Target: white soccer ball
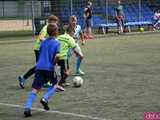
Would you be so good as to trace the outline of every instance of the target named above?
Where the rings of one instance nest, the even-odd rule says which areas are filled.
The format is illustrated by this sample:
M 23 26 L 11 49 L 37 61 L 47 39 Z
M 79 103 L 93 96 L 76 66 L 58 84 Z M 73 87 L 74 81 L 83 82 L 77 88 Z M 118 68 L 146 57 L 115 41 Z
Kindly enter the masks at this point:
M 78 87 L 82 86 L 83 82 L 83 79 L 79 76 L 75 76 L 73 79 L 73 83 L 74 87 Z

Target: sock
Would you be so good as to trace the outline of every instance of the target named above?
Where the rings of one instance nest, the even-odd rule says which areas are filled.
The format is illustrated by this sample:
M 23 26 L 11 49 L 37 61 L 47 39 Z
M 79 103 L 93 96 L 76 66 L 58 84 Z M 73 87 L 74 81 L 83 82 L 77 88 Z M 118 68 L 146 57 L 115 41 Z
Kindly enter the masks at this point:
M 76 72 L 78 72 L 80 68 L 81 62 L 82 60 L 80 56 L 77 57 L 76 68 Z
M 49 99 L 49 98 L 53 96 L 55 93 L 56 87 L 55 86 L 53 87 L 49 87 L 47 92 L 44 94 L 43 98 L 47 103 Z
M 25 105 L 25 109 L 31 109 L 32 105 L 32 104 L 36 99 L 36 95 L 37 97 L 36 93 L 33 93 L 32 90 L 29 94 L 27 101 Z

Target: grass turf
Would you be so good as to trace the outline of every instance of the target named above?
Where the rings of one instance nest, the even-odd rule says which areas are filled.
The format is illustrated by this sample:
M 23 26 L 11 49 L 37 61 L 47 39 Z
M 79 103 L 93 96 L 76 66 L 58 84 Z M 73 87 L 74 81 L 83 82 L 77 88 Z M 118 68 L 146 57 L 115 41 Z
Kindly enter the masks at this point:
M 160 73 L 159 75 L 160 67 L 160 57 L 159 53 L 160 49 L 160 34 L 148 34 L 144 35 L 136 35 L 108 37 L 101 38 L 96 38 L 95 40 L 87 41 L 86 45 L 82 47 L 83 51 L 85 54 L 85 59 L 82 65 L 82 70 L 86 71 L 86 76 L 83 77 L 84 81 L 84 85 L 80 88 L 76 88 L 70 87 L 63 93 L 57 93 L 54 98 L 50 101 L 50 105 L 53 110 L 55 110 L 76 113 L 93 116 L 112 119 L 113 120 L 143 120 L 143 113 L 149 111 L 159 111 L 160 103 L 159 99 L 160 99 L 159 93 L 160 91 L 159 83 Z M 28 81 L 24 90 L 20 89 L 17 82 L 17 76 L 24 73 L 28 69 L 34 65 L 33 43 L 22 43 L 16 44 L 0 44 L 1 48 L 0 55 L 0 85 L 1 83 L 0 92 L 0 103 L 7 103 L 14 104 L 23 105 L 26 100 L 31 84 L 33 77 Z M 33 117 L 29 119 L 39 120 L 43 118 L 49 120 L 53 119 L 60 120 L 88 120 L 88 118 L 83 118 L 75 117 L 67 115 L 60 115 L 53 113 L 48 113 L 33 111 Z M 23 109 L 19 108 L 13 108 L 7 107 L 0 105 L 0 113 L 1 119 L 6 120 L 15 120 L 23 118 Z M 43 92 L 38 95 L 37 102 L 34 103 L 33 107 L 42 107 L 39 103 L 39 99 L 41 98 Z M 71 63 L 72 73 L 74 72 L 73 68 L 75 61 L 75 57 L 72 58 Z M 68 78 L 69 83 L 73 77 L 73 75 Z

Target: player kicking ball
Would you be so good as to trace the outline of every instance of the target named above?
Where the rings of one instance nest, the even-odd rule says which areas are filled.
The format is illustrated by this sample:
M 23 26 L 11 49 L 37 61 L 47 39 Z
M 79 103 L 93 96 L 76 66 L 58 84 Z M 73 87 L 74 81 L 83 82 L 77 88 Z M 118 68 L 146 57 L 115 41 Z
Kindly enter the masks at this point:
M 78 50 L 76 48 L 76 43 L 74 39 L 73 38 L 73 37 L 75 33 L 75 29 L 74 29 L 69 25 L 65 25 L 64 28 L 65 33 L 57 37 L 59 38 L 57 38 L 60 42 L 61 46 L 59 56 L 58 66 L 59 65 L 61 69 L 60 72 L 61 70 L 61 78 L 58 84 L 59 86 L 60 88 L 61 86 L 60 90 L 62 91 L 66 90 L 63 88 L 66 86 L 68 86 L 66 80 L 69 74 L 69 68 L 68 57 L 68 53 L 69 49 L 71 49 L 79 56 L 80 56 Z
M 27 101 L 25 105 L 25 108 L 24 113 L 25 117 L 30 117 L 31 115 L 31 111 L 32 105 L 36 98 L 38 93 L 43 86 L 44 84 L 48 82 L 48 79 L 52 84 L 53 85 L 49 87 L 48 90 L 43 96 L 40 101 L 45 110 L 49 110 L 48 102 L 49 100 L 55 93 L 57 81 L 54 74 L 54 71 L 57 59 L 58 59 L 57 54 L 59 53 L 60 49 L 60 43 L 56 38 L 58 31 L 58 26 L 55 24 L 49 24 L 47 27 L 47 32 L 49 36 L 49 37 L 42 42 L 40 48 L 40 53 L 39 58 L 36 65 L 35 77 L 33 82 L 32 85 L 32 90 L 29 94 Z

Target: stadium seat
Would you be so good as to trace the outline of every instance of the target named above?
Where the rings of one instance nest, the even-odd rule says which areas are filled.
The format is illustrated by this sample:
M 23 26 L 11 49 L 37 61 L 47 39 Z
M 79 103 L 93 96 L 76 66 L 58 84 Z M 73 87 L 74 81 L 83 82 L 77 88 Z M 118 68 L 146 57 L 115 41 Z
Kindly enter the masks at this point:
M 154 13 L 152 9 L 144 3 L 142 6 L 141 13 L 141 18 L 139 18 L 139 5 L 137 4 L 126 4 L 122 5 L 124 6 L 125 19 L 126 25 L 130 27 L 134 26 L 143 25 L 150 25 L 152 22 L 152 17 Z M 108 8 L 105 7 L 105 5 L 103 6 L 94 6 L 93 13 L 93 19 L 92 17 L 93 27 L 96 28 L 101 28 L 104 32 L 107 26 L 107 29 L 111 27 L 115 27 L 116 25 L 114 18 L 115 14 L 115 6 L 113 5 L 108 6 Z M 82 9 L 84 9 L 84 5 L 82 5 L 78 7 L 75 6 L 71 9 L 73 9 L 73 13 L 72 14 L 76 15 L 78 20 L 78 22 L 83 28 L 84 24 L 83 11 Z M 67 22 L 70 15 L 70 13 L 69 9 L 64 7 L 64 8 L 60 10 L 60 15 L 62 19 L 62 21 Z M 110 15 L 112 18 L 112 19 L 106 20 L 106 18 L 101 16 L 105 16 L 106 15 L 106 11 L 109 17 Z

